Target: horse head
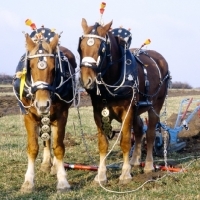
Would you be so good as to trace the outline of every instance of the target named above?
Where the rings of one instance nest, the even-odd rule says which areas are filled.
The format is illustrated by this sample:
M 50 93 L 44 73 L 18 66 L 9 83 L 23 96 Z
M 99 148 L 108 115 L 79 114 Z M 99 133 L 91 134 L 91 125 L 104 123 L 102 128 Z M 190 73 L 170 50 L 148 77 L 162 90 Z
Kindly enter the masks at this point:
M 83 17 L 82 22 L 82 26 L 84 34 L 83 35 L 80 39 L 80 44 L 79 42 L 78 50 L 80 55 L 81 63 L 80 65 L 81 69 L 81 75 L 80 80 L 83 87 L 88 90 L 91 90 L 95 88 L 95 84 L 97 77 L 106 61 L 106 50 L 108 46 L 109 41 L 107 35 L 107 34 L 111 27 L 112 23 L 112 21 L 109 23 L 103 26 L 98 23 L 97 23 L 93 26 L 89 26 L 88 27 L 87 22 Z
M 55 34 L 55 35 L 49 43 L 44 39 L 39 39 L 37 43 L 33 42 L 33 41 L 29 35 L 30 34 L 26 34 L 25 37 L 26 37 L 26 41 L 27 51 L 29 52 L 28 57 L 29 61 L 30 59 L 29 65 L 31 74 L 32 84 L 31 90 L 34 95 L 34 105 L 36 109 L 38 114 L 45 114 L 49 112 L 51 104 L 51 93 L 54 89 L 52 85 L 55 75 L 55 56 L 56 48 L 58 44 L 59 38 L 58 34 Z

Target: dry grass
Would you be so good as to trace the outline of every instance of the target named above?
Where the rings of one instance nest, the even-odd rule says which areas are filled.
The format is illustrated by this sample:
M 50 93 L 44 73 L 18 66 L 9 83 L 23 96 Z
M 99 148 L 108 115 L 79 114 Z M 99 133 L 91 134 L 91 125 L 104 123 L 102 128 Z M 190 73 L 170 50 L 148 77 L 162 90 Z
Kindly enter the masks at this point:
M 19 190 L 22 184 L 27 167 L 26 144 L 26 132 L 24 128 L 23 120 L 20 115 L 8 116 L 0 118 L 0 191 L 0 199 L 57 199 L 86 199 L 90 200 L 109 199 L 113 200 L 118 199 L 124 200 L 137 199 L 143 199 L 147 200 L 158 199 L 200 199 L 200 162 L 198 159 L 194 160 L 194 157 L 190 157 L 181 161 L 181 166 L 187 167 L 188 173 L 171 174 L 164 171 L 165 177 L 158 181 L 159 172 L 155 173 L 154 177 L 157 181 L 148 183 L 136 191 L 134 190 L 141 186 L 147 180 L 141 169 L 137 170 L 132 170 L 133 181 L 125 186 L 118 185 L 118 178 L 120 174 L 120 170 L 108 169 L 108 176 L 109 182 L 105 189 L 118 192 L 125 192 L 124 194 L 112 193 L 100 187 L 93 186 L 93 180 L 96 172 L 92 171 L 74 170 L 67 170 L 68 180 L 72 187 L 72 190 L 65 194 L 56 194 L 56 177 L 44 174 L 39 170 L 42 157 L 42 153 L 40 152 L 36 161 L 36 176 L 35 180 L 36 188 L 35 192 L 31 194 L 21 194 Z M 88 165 L 92 165 L 94 160 L 97 164 L 99 159 L 97 146 L 96 127 L 93 120 L 92 111 L 92 107 L 80 107 L 81 120 L 84 136 L 90 156 L 94 159 L 92 161 L 88 155 L 82 137 L 78 114 L 76 108 L 71 108 L 70 111 L 66 131 L 70 137 L 70 141 L 75 141 L 75 143 L 66 147 L 65 162 L 70 163 L 80 163 Z M 169 97 L 168 100 L 167 112 L 169 117 L 173 112 L 177 114 L 180 102 L 184 97 Z M 118 142 L 108 158 L 108 163 L 118 163 L 122 161 L 122 156 Z M 185 155 L 174 153 L 167 158 L 172 158 L 176 160 L 187 156 L 194 156 L 193 153 Z M 120 129 L 120 124 L 114 121 L 113 128 Z M 43 148 L 41 140 L 40 142 L 40 151 Z M 200 152 L 195 152 L 196 159 Z M 200 99 L 200 95 L 195 97 L 195 99 Z M 112 140 L 111 146 L 116 141 Z M 163 158 L 154 158 L 158 160 Z M 132 191 L 128 193 L 125 191 Z

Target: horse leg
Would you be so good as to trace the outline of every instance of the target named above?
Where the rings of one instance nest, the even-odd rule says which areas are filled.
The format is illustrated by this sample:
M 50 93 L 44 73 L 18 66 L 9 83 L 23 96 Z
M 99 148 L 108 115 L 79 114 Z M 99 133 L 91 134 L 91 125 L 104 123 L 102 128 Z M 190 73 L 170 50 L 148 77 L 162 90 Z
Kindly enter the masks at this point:
M 128 117 L 124 120 L 126 120 L 126 122 L 123 127 L 122 130 L 122 135 L 121 139 L 120 144 L 123 154 L 123 160 L 122 173 L 119 178 L 119 183 L 122 184 L 126 184 L 130 182 L 131 182 L 132 178 L 131 173 L 130 175 L 131 167 L 129 160 L 129 154 L 131 147 L 131 122 L 133 120 L 128 118 Z
M 43 161 L 42 161 L 40 170 L 46 173 L 49 173 L 51 170 L 52 163 L 51 162 L 51 139 L 47 140 L 49 141 L 45 141 L 43 155 Z
M 64 166 L 63 159 L 65 151 L 65 147 L 63 142 L 65 133 L 66 118 L 62 118 L 58 120 L 57 119 L 57 124 L 53 126 L 52 125 L 53 139 L 53 143 L 54 159 L 54 167 L 56 167 L 57 173 L 57 181 L 58 179 L 57 188 L 57 192 L 65 192 L 69 190 L 70 186 L 67 180 L 66 175 L 67 177 L 66 172 Z
M 133 121 L 133 127 L 135 140 L 134 149 L 130 162 L 131 165 L 134 166 L 139 166 L 141 161 L 141 144 L 143 143 L 141 143 L 143 135 L 143 123 L 139 115 L 136 120 Z
M 52 165 L 50 174 L 52 175 L 56 175 L 57 174 L 56 161 L 56 157 L 54 155 L 53 161 L 53 165 Z
M 144 171 L 145 173 L 152 172 L 154 170 L 153 159 L 153 148 L 155 137 L 155 131 L 156 125 L 158 121 L 159 118 L 158 117 L 152 110 L 151 108 L 148 112 L 148 116 L 149 120 L 148 125 L 146 136 L 147 146 L 147 153 L 145 163 Z
M 98 174 L 95 177 L 94 181 L 95 183 L 99 183 L 99 181 L 102 185 L 107 183 L 107 179 L 106 172 L 107 171 L 106 166 L 106 161 L 105 157 L 107 153 L 108 149 L 108 142 L 107 138 L 102 132 L 100 128 L 98 128 L 98 142 L 100 157 L 100 162 L 98 170 Z
M 22 186 L 21 187 L 21 192 L 25 193 L 29 193 L 34 191 L 34 180 L 35 172 L 34 174 L 35 161 L 38 154 L 39 149 L 38 140 L 38 133 L 39 129 L 37 123 L 34 121 L 35 120 L 28 115 L 25 115 L 24 118 L 26 129 L 28 134 L 27 138 L 28 142 L 27 150 L 28 158 L 28 167 L 25 176 L 25 180 Z

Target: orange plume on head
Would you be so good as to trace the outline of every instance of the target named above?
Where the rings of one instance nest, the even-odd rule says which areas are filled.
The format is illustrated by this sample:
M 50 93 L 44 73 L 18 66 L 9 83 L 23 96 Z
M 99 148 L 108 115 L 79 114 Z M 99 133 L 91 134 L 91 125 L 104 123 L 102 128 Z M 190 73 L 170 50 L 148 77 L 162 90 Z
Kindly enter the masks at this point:
M 103 14 L 105 9 L 104 9 L 106 5 L 105 1 L 104 3 L 103 1 L 100 6 L 100 13 Z
M 101 8 L 100 11 L 101 15 L 102 14 L 104 13 L 104 9 Z
M 32 22 L 30 19 L 27 19 L 25 22 L 26 25 L 29 26 L 33 23 Z
M 33 23 L 29 26 L 34 30 L 37 29 L 35 23 Z
M 103 1 L 100 6 L 101 9 L 104 9 L 106 5 L 105 1 L 104 3 Z
M 144 45 L 150 44 L 151 42 L 150 38 L 149 40 L 148 38 L 144 43 Z
M 28 18 L 25 22 L 26 25 L 31 27 L 33 29 L 31 30 L 36 30 L 37 29 L 35 23 L 31 23 L 33 22 L 29 19 Z

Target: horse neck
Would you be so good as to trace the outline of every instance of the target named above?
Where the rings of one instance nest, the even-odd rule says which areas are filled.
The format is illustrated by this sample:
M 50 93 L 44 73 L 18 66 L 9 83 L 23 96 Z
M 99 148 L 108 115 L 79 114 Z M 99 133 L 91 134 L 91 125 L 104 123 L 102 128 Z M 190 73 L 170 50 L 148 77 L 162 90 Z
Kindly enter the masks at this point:
M 118 40 L 111 34 L 113 33 L 108 33 L 108 35 L 110 39 L 111 48 L 110 52 L 113 64 L 107 62 L 109 61 L 107 60 L 104 61 L 104 65 L 103 67 L 110 65 L 107 70 L 103 78 L 106 83 L 111 85 L 115 83 L 119 79 L 121 71 L 121 67 L 122 63 L 120 62 L 115 62 L 121 58 L 120 47 L 119 49 Z

